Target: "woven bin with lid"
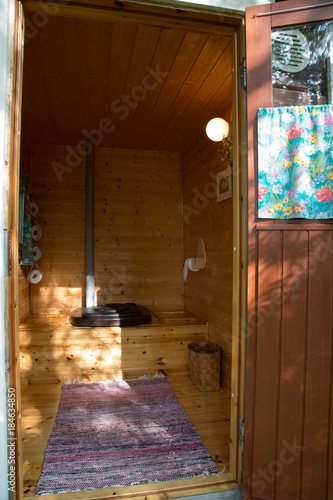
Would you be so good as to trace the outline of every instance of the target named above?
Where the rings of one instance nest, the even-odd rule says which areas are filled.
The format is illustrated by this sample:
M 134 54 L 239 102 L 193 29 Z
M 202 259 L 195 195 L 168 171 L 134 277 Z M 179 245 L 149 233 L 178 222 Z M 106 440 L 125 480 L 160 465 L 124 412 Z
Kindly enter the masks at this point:
M 221 352 L 222 350 L 219 345 L 209 342 L 192 342 L 187 347 L 191 379 L 200 391 L 205 392 L 214 391 L 218 391 L 220 387 Z

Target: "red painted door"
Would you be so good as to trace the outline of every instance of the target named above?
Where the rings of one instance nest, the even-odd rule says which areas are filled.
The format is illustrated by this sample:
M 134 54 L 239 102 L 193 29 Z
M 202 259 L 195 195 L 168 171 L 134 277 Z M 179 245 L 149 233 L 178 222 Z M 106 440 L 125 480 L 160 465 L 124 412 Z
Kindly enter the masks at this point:
M 276 84 L 274 68 L 276 52 L 272 51 L 272 33 L 295 28 L 302 32 L 305 26 L 312 28 L 333 19 L 333 2 L 314 0 L 292 0 L 246 9 L 246 46 L 248 126 L 248 295 L 245 394 L 245 430 L 243 476 L 243 499 L 292 500 L 333 500 L 333 396 L 332 392 L 333 302 L 333 220 L 286 220 L 262 219 L 258 217 L 257 114 L 259 108 L 292 105 L 332 103 L 332 86 L 333 44 L 325 59 L 330 81 L 325 91 L 310 89 L 311 77 L 306 81 L 299 81 L 300 68 Z M 329 22 L 324 31 L 332 30 Z M 323 70 L 318 62 L 319 77 Z M 300 47 L 305 38 L 300 37 Z

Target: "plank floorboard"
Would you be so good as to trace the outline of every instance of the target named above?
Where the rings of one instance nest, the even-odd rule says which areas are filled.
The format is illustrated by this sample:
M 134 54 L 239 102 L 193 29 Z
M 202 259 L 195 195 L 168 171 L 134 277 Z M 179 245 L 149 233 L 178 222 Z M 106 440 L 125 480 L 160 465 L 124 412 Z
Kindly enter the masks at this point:
M 167 377 L 172 388 L 187 414 L 201 436 L 203 441 L 219 470 L 218 475 L 192 479 L 128 487 L 73 493 L 42 496 L 47 500 L 73 500 L 77 498 L 97 499 L 108 498 L 140 498 L 145 497 L 150 500 L 160 500 L 167 497 L 174 498 L 183 495 L 187 488 L 193 488 L 192 494 L 227 490 L 236 487 L 229 474 L 230 406 L 230 392 L 223 389 L 216 392 L 201 392 L 193 385 L 187 365 L 180 365 L 179 370 L 165 366 L 162 371 Z M 21 396 L 22 404 L 22 434 L 23 444 L 24 498 L 40 498 L 35 495 L 35 490 L 42 468 L 46 446 L 54 424 L 60 398 L 62 383 L 50 377 L 50 383 L 35 383 L 29 384 L 27 380 L 22 380 Z M 43 331 L 46 339 L 51 331 L 67 324 L 67 317 L 50 316 L 46 318 L 28 318 L 21 328 L 24 339 L 29 334 L 42 338 Z M 203 324 L 199 320 L 180 313 L 161 313 L 153 319 L 151 330 L 156 335 L 156 325 L 161 323 L 169 328 L 172 322 L 176 333 L 179 326 L 182 332 L 184 325 Z M 129 373 L 123 373 L 123 378 L 135 378 L 143 373 L 134 367 Z M 180 338 L 175 334 L 175 346 Z M 23 341 L 22 350 L 28 346 Z

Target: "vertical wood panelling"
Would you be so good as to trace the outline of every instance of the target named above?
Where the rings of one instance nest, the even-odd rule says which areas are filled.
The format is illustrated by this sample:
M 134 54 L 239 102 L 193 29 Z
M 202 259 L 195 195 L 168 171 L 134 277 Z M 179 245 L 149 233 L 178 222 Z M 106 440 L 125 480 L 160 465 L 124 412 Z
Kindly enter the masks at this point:
M 256 401 L 254 431 L 253 468 L 260 475 L 259 471 L 268 470 L 275 459 L 276 453 L 276 437 L 277 417 L 279 406 L 278 400 L 279 380 L 279 361 L 281 321 L 282 249 L 282 232 L 264 232 L 259 234 L 258 273 L 257 337 L 256 358 Z M 253 492 L 257 498 L 267 499 L 273 497 L 274 475 L 271 481 L 253 481 Z
M 19 319 L 20 323 L 29 315 L 31 311 L 30 304 L 30 287 L 29 283 L 26 278 L 27 274 L 27 270 L 25 266 L 20 266 L 19 269 Z
M 244 496 L 252 497 L 253 474 L 259 473 L 253 466 L 254 429 L 255 421 L 256 393 L 256 319 L 255 315 L 257 296 L 257 273 L 258 233 L 253 227 L 257 219 L 256 174 L 256 117 L 258 108 L 272 105 L 272 89 L 264 83 L 270 80 L 271 76 L 270 54 L 271 48 L 270 40 L 271 36 L 270 29 L 271 21 L 269 16 L 254 20 L 254 15 L 260 12 L 269 12 L 272 5 L 260 5 L 246 10 L 246 56 L 247 84 L 247 139 L 246 143 L 248 179 L 247 185 L 248 235 L 248 257 L 247 275 L 248 279 L 247 310 L 248 315 L 246 349 L 246 371 L 245 378 L 246 382 L 245 403 L 245 432 L 243 462 L 243 486 Z
M 36 145 L 31 148 L 30 163 L 30 186 L 32 195 L 39 208 L 38 221 L 42 231 L 42 237 L 38 242 L 42 256 L 38 263 L 44 277 L 38 284 L 31 285 L 31 309 L 33 314 L 48 313 L 66 313 L 77 307 L 84 306 L 85 286 L 85 261 L 84 244 L 85 230 L 84 226 L 85 202 L 85 156 L 78 155 L 75 146 L 47 146 Z
M 184 259 L 196 256 L 198 240 L 202 236 L 206 247 L 207 261 L 206 268 L 197 272 L 189 272 L 184 287 L 185 308 L 194 312 L 208 322 L 208 337 L 210 341 L 218 343 L 223 348 L 222 361 L 222 385 L 230 389 L 231 376 L 232 305 L 232 264 L 233 252 L 232 248 L 233 228 L 232 199 L 217 203 L 216 198 L 216 174 L 225 167 L 219 160 L 217 146 L 206 138 L 203 131 L 203 136 L 200 141 L 195 142 L 183 157 L 183 203 L 182 207 L 184 224 Z
M 306 384 L 303 453 L 302 488 L 302 500 L 309 500 L 315 498 L 325 498 L 326 494 L 329 432 L 331 384 L 330 380 L 332 359 L 332 316 L 331 312 L 332 304 L 332 272 L 333 268 L 332 259 L 332 232 L 318 232 L 312 231 L 309 237 L 309 290 L 307 358 L 306 377 Z
M 330 429 L 329 436 L 330 434 L 329 443 L 328 469 L 327 478 L 328 478 L 327 483 L 327 496 L 328 500 L 333 500 L 333 363 L 332 361 L 331 370 L 331 376 L 330 380 L 331 386 L 330 412 Z M 333 360 L 333 337 L 332 339 L 332 349 L 331 347 L 332 358 Z
M 285 231 L 283 238 L 283 277 L 281 357 L 278 431 L 277 460 L 279 464 L 278 474 L 276 478 L 276 500 L 297 500 L 301 478 L 301 454 L 296 449 L 294 455 L 289 451 L 294 445 L 301 446 L 303 438 L 302 426 L 303 410 L 303 402 L 305 386 L 305 377 L 307 330 L 307 308 L 308 298 L 307 294 L 308 278 L 308 231 Z
M 256 401 L 253 428 L 253 466 L 248 485 L 252 486 L 252 499 L 285 500 L 323 498 L 330 498 L 332 459 L 331 455 L 332 397 L 332 354 L 333 332 L 332 313 L 333 291 L 333 233 L 329 231 L 292 231 L 267 230 L 258 232 L 258 294 L 256 318 L 257 332 L 255 362 L 253 368 L 255 375 L 254 397 Z
M 244 448 L 243 489 L 244 498 L 250 499 L 264 498 L 268 500 L 303 500 L 332 498 L 331 460 L 329 449 L 331 442 L 332 352 L 332 305 L 333 301 L 332 282 L 332 221 L 299 220 L 295 221 L 266 221 L 258 219 L 257 164 L 257 109 L 272 107 L 271 34 L 272 25 L 281 28 L 297 23 L 319 22 L 332 17 L 332 9 L 321 7 L 324 1 L 314 0 L 319 8 L 308 10 L 309 2 L 302 0 L 288 2 L 290 9 L 285 9 L 283 3 L 252 7 L 246 10 L 246 66 L 247 70 L 248 166 L 248 327 L 246 357 L 245 444 Z M 283 271 L 281 341 L 280 345 L 262 345 L 259 338 L 260 328 L 253 327 L 252 321 L 255 308 L 262 300 L 259 284 L 263 279 L 258 261 L 258 251 L 268 256 L 273 248 L 262 243 L 261 233 L 279 233 L 283 235 L 283 252 L 278 263 Z M 260 469 L 253 458 L 252 450 L 266 450 L 273 446 L 271 442 L 275 436 L 277 440 L 276 452 L 266 456 Z M 267 399 L 267 405 L 259 404 L 261 393 L 262 377 L 270 381 L 273 395 Z M 265 418 L 271 418 L 271 401 L 276 397 L 277 418 L 272 420 L 270 436 L 266 433 Z M 277 382 L 274 375 L 277 364 L 279 378 Z M 276 324 L 272 320 L 271 328 L 276 330 Z M 261 421 L 265 432 L 259 432 Z M 280 9 L 285 13 L 275 16 Z M 261 365 L 264 358 L 265 370 Z M 292 9 L 297 6 L 305 9 Z
M 180 166 L 179 154 L 149 151 L 96 148 L 95 153 L 95 283 L 98 303 L 131 301 L 138 302 L 153 309 L 159 308 L 176 309 L 182 308 L 182 253 L 181 212 L 179 208 L 181 201 Z
M 181 202 L 180 161 L 178 153 L 120 150 L 95 147 L 95 288 L 98 303 L 111 302 L 137 302 L 154 309 L 182 309 L 182 256 L 181 213 L 179 206 Z M 38 285 L 31 285 L 31 304 L 33 313 L 70 313 L 74 308 L 85 306 L 85 157 L 77 155 L 76 148 L 71 146 L 34 146 L 31 153 L 30 180 L 32 194 L 39 207 L 38 221 L 44 234 L 38 242 L 43 256 L 38 263 L 44 276 Z M 81 163 L 74 167 L 74 163 L 81 159 Z M 61 171 L 60 164 L 68 169 Z

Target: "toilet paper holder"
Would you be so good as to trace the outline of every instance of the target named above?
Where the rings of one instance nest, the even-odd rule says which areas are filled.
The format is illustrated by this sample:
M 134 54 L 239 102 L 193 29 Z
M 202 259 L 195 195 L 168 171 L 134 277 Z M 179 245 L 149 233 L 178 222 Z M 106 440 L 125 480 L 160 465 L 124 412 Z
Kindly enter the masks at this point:
M 206 255 L 205 246 L 203 238 L 199 238 L 198 243 L 197 253 L 197 257 L 196 258 L 192 258 L 192 268 L 196 270 L 203 269 L 205 268 L 206 264 Z
M 184 281 L 186 281 L 187 280 L 188 270 L 195 271 L 199 271 L 200 269 L 204 269 L 206 265 L 206 255 L 204 242 L 202 238 L 199 238 L 198 244 L 197 257 L 193 258 L 189 258 L 185 260 L 184 267 Z

